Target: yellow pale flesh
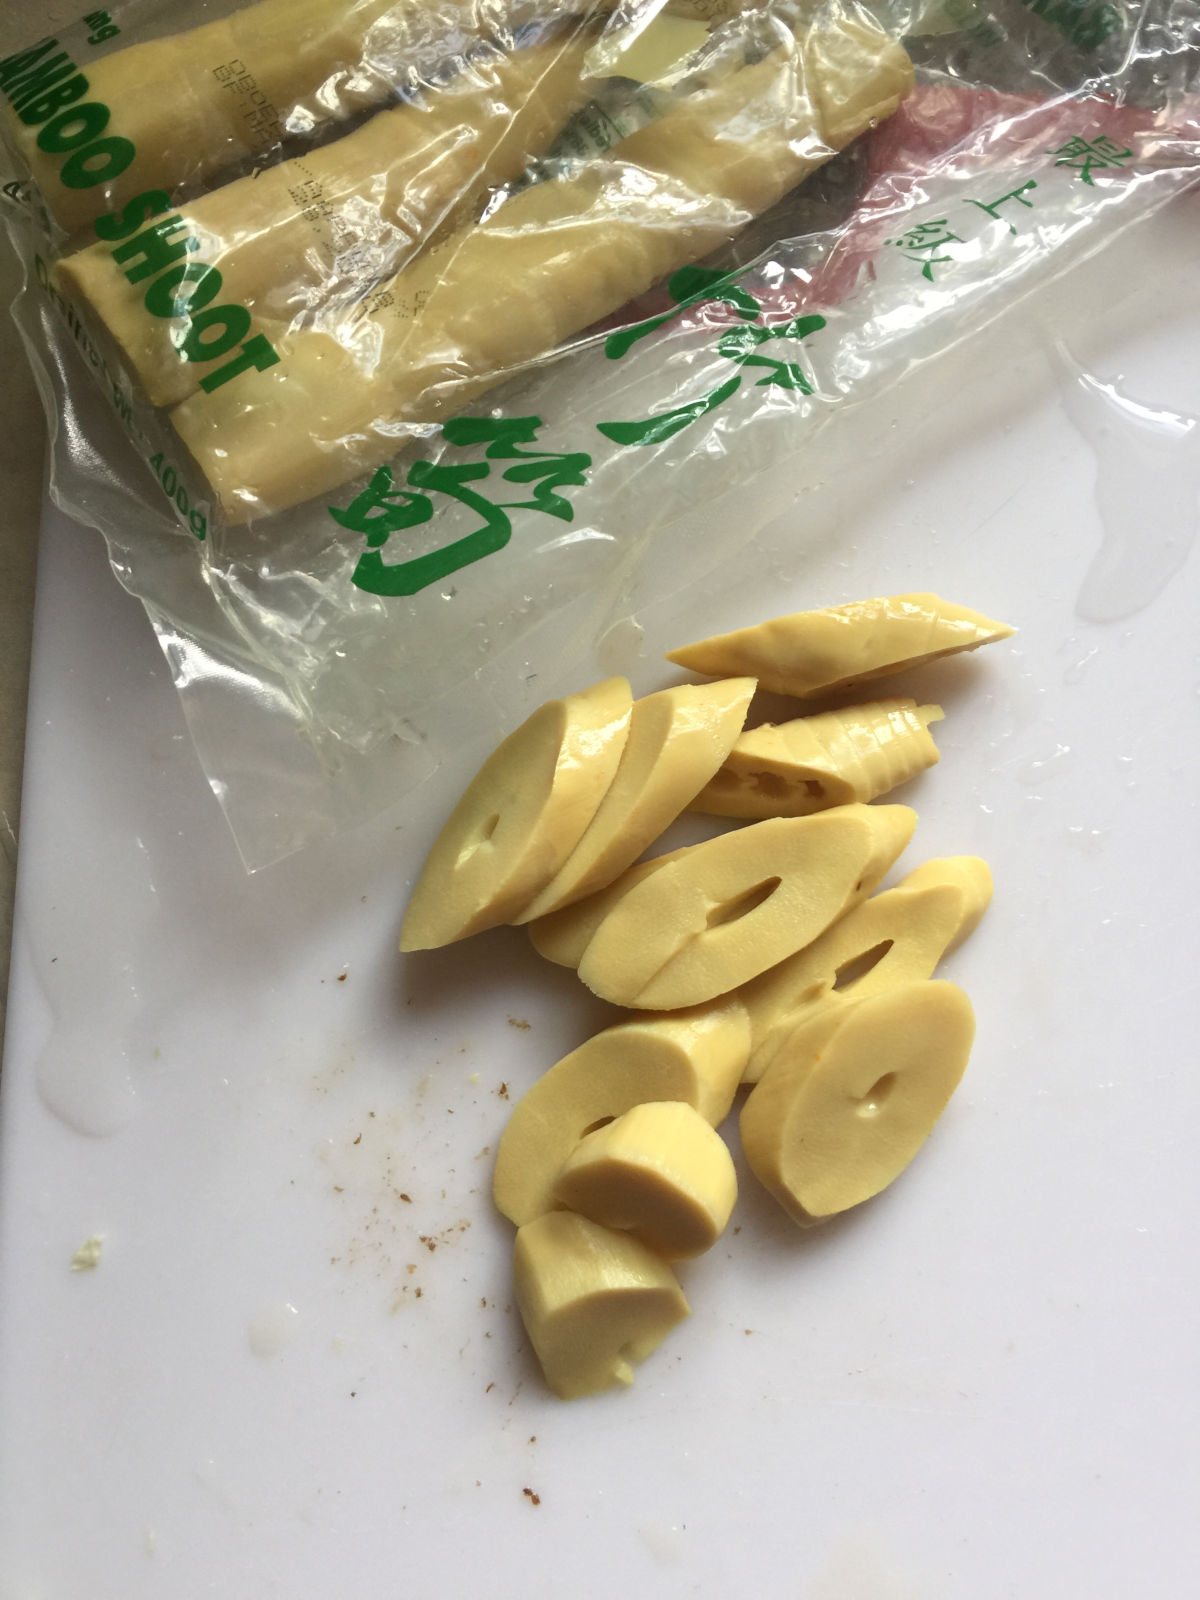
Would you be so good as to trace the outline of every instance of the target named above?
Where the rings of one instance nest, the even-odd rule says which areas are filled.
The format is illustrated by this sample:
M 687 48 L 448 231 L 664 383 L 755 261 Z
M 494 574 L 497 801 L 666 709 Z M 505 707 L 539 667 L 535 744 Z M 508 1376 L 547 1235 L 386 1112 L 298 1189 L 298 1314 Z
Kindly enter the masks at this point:
M 630 1233 L 667 1260 L 689 1259 L 711 1248 L 725 1228 L 737 1197 L 736 1173 L 728 1148 L 710 1124 L 686 1102 L 654 1102 L 639 1104 L 609 1124 L 585 1136 L 564 1164 L 555 1188 L 558 1202 L 604 1226 Z
M 899 672 L 935 658 L 967 650 L 1013 635 L 1013 628 L 928 592 L 870 599 L 782 617 L 749 628 L 705 639 L 668 653 L 667 660 L 712 677 L 743 673 L 757 676 L 763 688 L 800 698 L 811 698 Z
M 861 903 L 827 929 L 816 941 L 738 990 L 751 1021 L 752 1046 L 742 1081 L 752 1084 L 758 1081 L 777 1048 L 793 1029 L 823 1009 L 836 1008 L 893 986 L 929 978 L 942 958 L 974 930 L 992 898 L 992 879 L 987 864 L 980 857 L 936 858 L 922 864 L 893 887 Z
M 835 805 L 874 800 L 936 763 L 940 755 L 927 727 L 944 716 L 939 706 L 918 706 L 911 698 L 895 698 L 816 714 L 779 725 L 765 724 L 743 733 L 720 769 L 690 805 L 693 811 L 749 819 L 813 814 Z
M 621 1023 L 596 1035 L 550 1068 L 516 1104 L 499 1143 L 493 1179 L 493 1197 L 498 1210 L 519 1226 L 555 1206 L 554 1185 L 565 1162 L 587 1133 L 646 1101 L 684 1100 L 713 1127 L 727 1116 L 745 1064 L 749 1043 L 749 1027 L 743 1006 L 735 999 L 710 1007 Z
M 882 30 L 838 21 L 825 30 L 808 25 L 761 60 L 705 82 L 604 155 L 512 195 L 476 226 L 460 230 L 379 287 L 362 319 L 327 330 L 300 330 L 286 341 L 279 364 L 185 401 L 171 413 L 175 428 L 206 474 L 231 521 L 279 510 L 326 491 L 395 456 L 407 436 L 462 410 L 490 388 L 734 236 L 857 133 L 894 110 L 912 86 L 912 62 Z
M 633 1381 L 633 1367 L 652 1353 L 669 1331 L 690 1314 L 688 1304 L 668 1264 L 631 1236 L 609 1230 L 571 1212 L 559 1211 L 540 1216 L 519 1228 L 514 1253 L 515 1301 L 549 1386 L 562 1399 L 574 1399 Z
M 399 946 L 405 951 L 438 947 L 506 921 L 554 876 L 589 824 L 617 769 L 627 732 L 632 700 L 627 680 L 614 677 L 566 699 L 547 702 L 492 754 L 469 786 L 431 850 L 408 905 Z
M 746 1101 L 740 1117 L 741 1144 L 752 1171 L 790 1214 L 803 1224 L 820 1221 L 870 1199 L 891 1184 L 914 1158 L 937 1122 L 965 1070 L 974 1035 L 974 1018 L 967 996 L 952 983 L 926 981 L 893 987 L 882 993 L 821 1012 L 795 1029 L 778 1051 Z
M 620 897 L 598 926 L 578 965 L 580 979 L 603 998 L 626 1007 L 665 1009 L 701 1004 L 759 975 L 817 937 L 834 920 L 873 891 L 908 842 L 917 818 L 908 807 L 854 804 L 802 818 L 770 819 L 690 847 Z
M 255 329 L 279 344 L 292 321 L 348 314 L 370 283 L 397 271 L 435 231 L 469 220 L 487 188 L 515 179 L 589 96 L 582 69 L 590 37 L 582 36 L 505 53 L 478 54 L 465 71 L 412 102 L 381 111 L 345 137 L 209 192 L 179 208 L 180 236 L 196 239 L 196 259 L 221 272 L 221 303 L 233 301 L 253 311 Z M 230 359 L 228 353 L 210 361 L 185 361 L 175 344 L 180 322 L 149 314 L 143 302 L 147 284 L 128 282 L 108 243 L 101 242 L 67 257 L 56 270 L 70 293 L 89 304 L 117 340 L 154 405 L 176 404 L 198 389 L 204 376 Z
M 556 911 L 548 913 L 528 923 L 528 934 L 534 947 L 546 960 L 576 969 L 596 930 L 612 908 L 629 889 L 680 855 L 682 851 L 676 850 L 629 867 L 610 884 Z
M 610 884 L 661 834 L 720 766 L 734 744 L 755 689 L 754 679 L 741 678 L 703 686 L 683 685 L 636 700 L 619 769 L 595 817 L 574 851 L 546 889 L 514 920 L 523 923 L 547 915 Z

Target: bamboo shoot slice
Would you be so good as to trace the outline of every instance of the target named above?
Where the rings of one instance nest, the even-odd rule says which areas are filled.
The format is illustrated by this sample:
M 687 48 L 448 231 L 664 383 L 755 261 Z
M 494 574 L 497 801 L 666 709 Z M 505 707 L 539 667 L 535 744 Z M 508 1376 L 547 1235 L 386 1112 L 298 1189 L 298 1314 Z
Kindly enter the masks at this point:
M 575 902 L 614 881 L 680 813 L 726 758 L 740 729 L 755 688 L 754 679 L 739 678 L 704 686 L 682 685 L 634 701 L 628 736 L 617 773 L 591 824 L 557 876 L 514 921 L 526 923 Z
M 690 847 L 623 895 L 599 925 L 577 968 L 582 982 L 603 998 L 624 1006 L 669 1009 L 703 1003 L 754 978 L 817 937 L 832 921 L 873 891 L 910 839 L 917 817 L 908 807 L 851 805 L 807 817 L 766 820 Z
M 765 724 L 743 733 L 720 769 L 691 804 L 692 811 L 751 819 L 781 816 L 809 815 L 835 805 L 874 800 L 938 762 L 939 752 L 927 727 L 944 716 L 939 706 L 917 706 L 911 698 L 894 698 L 811 715 L 779 725 Z
M 860 903 L 807 947 L 739 990 L 751 1020 L 752 1046 L 742 1082 L 755 1084 L 789 1033 L 823 1009 L 842 1006 L 894 986 L 930 978 L 939 962 L 974 930 L 992 898 L 992 878 L 986 862 L 977 857 L 963 856 L 928 860 L 893 887 Z
M 952 983 L 929 981 L 902 986 L 820 1014 L 798 1028 L 779 1051 L 746 1101 L 740 1119 L 742 1146 L 751 1169 L 793 1218 L 802 1224 L 817 1222 L 872 1198 L 899 1177 L 927 1139 L 964 1073 L 974 1036 L 974 1016 L 966 995 Z
M 467 789 L 432 848 L 408 904 L 399 946 L 403 952 L 438 947 L 506 921 L 553 877 L 585 831 L 617 769 L 628 728 L 632 700 L 627 680 L 613 677 L 580 694 L 545 703 L 490 756 Z
M 628 1232 L 667 1260 L 689 1259 L 708 1251 L 724 1231 L 737 1197 L 737 1177 L 729 1150 L 716 1131 L 686 1101 L 640 1103 L 609 1124 L 585 1136 L 565 1162 L 555 1187 L 558 1202 L 606 1227 Z
M 573 1213 L 562 1211 L 544 1214 L 519 1229 L 514 1252 L 514 1287 L 517 1306 L 550 1388 L 565 1400 L 632 1383 L 634 1365 L 648 1357 L 672 1328 L 689 1315 L 689 1306 L 669 1265 L 631 1236 L 609 1230 Z
M 689 644 L 666 654 L 669 661 L 712 677 L 744 673 L 757 676 L 763 688 L 800 698 L 811 698 L 899 672 L 943 656 L 974 649 L 1012 635 L 1015 629 L 928 592 L 867 599 L 841 606 L 788 615 L 751 627 Z
M 536 1081 L 514 1108 L 498 1147 L 492 1193 L 497 1209 L 519 1226 L 554 1206 L 554 1186 L 564 1164 L 584 1135 L 646 1101 L 683 1100 L 714 1127 L 728 1114 L 746 1061 L 750 1029 L 743 1007 L 736 999 L 663 1017 L 638 1018 L 603 1030 L 558 1062 Z
M 632 887 L 682 853 L 677 850 L 631 866 L 610 884 L 586 897 L 527 923 L 531 943 L 544 958 L 557 964 L 576 969 L 597 928 L 620 898 Z

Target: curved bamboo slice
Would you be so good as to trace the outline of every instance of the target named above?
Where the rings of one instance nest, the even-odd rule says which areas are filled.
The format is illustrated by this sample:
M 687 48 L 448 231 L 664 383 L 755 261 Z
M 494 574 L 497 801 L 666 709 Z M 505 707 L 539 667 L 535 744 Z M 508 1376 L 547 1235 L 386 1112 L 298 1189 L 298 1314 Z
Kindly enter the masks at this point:
M 974 1016 L 967 996 L 953 984 L 931 981 L 905 985 L 816 1016 L 793 1032 L 748 1098 L 739 1118 L 743 1149 L 752 1170 L 787 1211 L 802 1224 L 816 1222 L 868 1200 L 892 1183 L 912 1160 L 929 1135 L 965 1071 L 974 1035 Z
M 553 963 L 576 969 L 597 928 L 620 898 L 632 887 L 682 853 L 677 850 L 631 866 L 610 884 L 586 897 L 527 923 L 530 940 L 537 952 Z
M 755 688 L 754 679 L 739 678 L 704 686 L 680 685 L 634 701 L 628 736 L 617 773 L 589 828 L 551 883 L 513 920 L 526 924 L 578 901 L 613 882 L 683 810 L 728 755 L 740 729 Z
M 727 1116 L 744 1066 L 749 1045 L 749 1025 L 741 1002 L 735 999 L 662 1017 L 637 1018 L 604 1030 L 563 1058 L 538 1079 L 515 1106 L 498 1146 L 492 1194 L 498 1209 L 518 1226 L 554 1206 L 554 1187 L 563 1166 L 584 1135 L 646 1101 L 684 1100 L 713 1127 Z
M 491 755 L 469 785 L 432 848 L 408 904 L 400 941 L 402 952 L 439 947 L 506 921 L 554 875 L 585 831 L 617 769 L 628 728 L 632 700 L 627 680 L 613 677 L 578 695 L 545 703 Z
M 939 962 L 974 930 L 991 900 L 993 880 L 986 862 L 977 857 L 934 858 L 918 867 L 893 887 L 857 905 L 810 945 L 738 990 L 750 1016 L 752 1045 L 742 1082 L 755 1084 L 793 1030 L 826 1008 L 837 1008 L 892 987 L 931 977 Z
M 930 593 L 914 593 L 888 597 L 879 597 L 830 608 L 788 615 L 745 629 L 708 638 L 667 653 L 667 660 L 712 677 L 744 672 L 758 677 L 763 688 L 804 699 L 842 690 L 940 658 L 1012 636 L 1014 628 Z
M 615 1232 L 568 1211 L 543 1214 L 518 1230 L 514 1254 L 514 1289 L 517 1306 L 550 1388 L 562 1399 L 572 1399 L 633 1381 L 633 1368 L 652 1353 L 672 1327 L 689 1315 L 689 1307 L 673 1271 L 661 1258 L 629 1235 Z
M 668 1261 L 693 1258 L 710 1249 L 725 1229 L 737 1197 L 737 1179 L 732 1157 L 722 1138 L 699 1113 L 683 1101 L 653 1101 L 637 1105 L 612 1122 L 585 1136 L 566 1160 L 555 1186 L 556 1199 L 564 1206 L 606 1227 L 628 1232 Z
M 928 726 L 944 716 L 940 706 L 917 706 L 911 698 L 894 698 L 811 715 L 779 725 L 765 724 L 741 734 L 720 770 L 690 804 L 693 811 L 749 819 L 813 814 L 836 805 L 873 800 L 937 763 L 940 756 Z
M 767 820 L 691 847 L 623 895 L 600 924 L 579 963 L 578 976 L 598 995 L 619 1005 L 666 1010 L 703 1003 L 756 977 L 807 943 L 874 889 L 908 842 L 917 819 L 909 807 L 851 805 L 807 817 Z

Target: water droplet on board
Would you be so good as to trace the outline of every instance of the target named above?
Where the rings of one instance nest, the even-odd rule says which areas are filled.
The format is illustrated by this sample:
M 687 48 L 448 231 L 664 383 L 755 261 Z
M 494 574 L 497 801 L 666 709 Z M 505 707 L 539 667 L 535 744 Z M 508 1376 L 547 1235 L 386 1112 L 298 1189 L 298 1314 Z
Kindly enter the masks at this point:
M 290 1342 L 299 1314 L 297 1308 L 289 1302 L 280 1302 L 261 1311 L 250 1323 L 248 1329 L 248 1343 L 253 1354 L 265 1360 L 280 1355 Z
M 1088 667 L 1092 661 L 1099 653 L 1099 646 L 1094 646 L 1088 650 L 1063 673 L 1063 682 L 1067 685 L 1074 685 L 1081 682 Z
M 640 1526 L 638 1532 L 647 1550 L 660 1564 L 673 1564 L 681 1561 L 686 1549 L 686 1534 L 680 1525 L 661 1522 L 653 1522 Z
M 1031 760 L 1017 769 L 1016 776 L 1020 782 L 1031 787 L 1039 784 L 1051 777 L 1060 776 L 1072 766 L 1074 761 L 1070 746 L 1058 743 L 1052 752 L 1041 758 Z
M 1083 368 L 1060 340 L 1053 347 L 1062 378 L 1066 414 L 1096 456 L 1095 496 L 1103 528 L 1103 541 L 1086 575 L 1076 601 L 1076 613 L 1091 621 L 1112 621 L 1135 613 L 1150 603 L 1185 562 L 1194 540 L 1200 491 L 1200 418 L 1136 399 L 1119 388 L 1120 377 L 1108 383 Z

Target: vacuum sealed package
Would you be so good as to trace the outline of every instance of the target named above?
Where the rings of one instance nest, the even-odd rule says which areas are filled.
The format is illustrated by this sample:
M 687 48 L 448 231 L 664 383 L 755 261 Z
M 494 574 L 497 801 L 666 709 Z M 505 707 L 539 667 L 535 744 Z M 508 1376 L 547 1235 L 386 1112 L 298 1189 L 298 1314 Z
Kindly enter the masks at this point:
M 812 441 L 843 410 L 968 336 L 1200 178 L 1200 0 L 577 0 L 256 0 L 124 0 L 0 62 L 6 220 L 27 272 L 16 313 L 52 420 L 52 491 L 62 507 L 103 531 L 117 577 L 143 601 L 168 657 L 200 755 L 250 868 L 391 805 L 430 774 L 453 741 L 517 724 L 545 690 L 530 662 L 560 670 L 595 648 L 629 609 L 732 559 L 756 530 L 729 496 Z

